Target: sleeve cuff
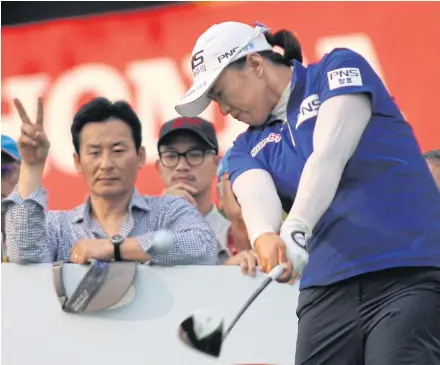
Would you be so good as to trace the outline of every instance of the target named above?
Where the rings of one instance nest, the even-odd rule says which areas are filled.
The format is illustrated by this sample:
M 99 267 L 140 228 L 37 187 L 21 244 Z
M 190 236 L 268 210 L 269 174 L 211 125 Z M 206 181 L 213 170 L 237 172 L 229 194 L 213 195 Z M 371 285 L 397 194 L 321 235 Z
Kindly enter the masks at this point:
M 255 243 L 258 238 L 262 235 L 268 233 L 277 233 L 270 227 L 265 227 L 267 228 L 262 228 L 262 229 L 253 233 L 252 236 L 249 237 L 249 240 L 251 244 L 252 249 L 255 249 Z
M 41 187 L 37 190 L 31 193 L 27 198 L 23 200 L 18 190 L 18 186 L 15 187 L 11 194 L 6 198 L 2 202 L 6 207 L 12 204 L 22 204 L 28 201 L 32 201 L 34 202 L 46 210 L 48 205 L 47 200 L 47 193 L 44 187 Z

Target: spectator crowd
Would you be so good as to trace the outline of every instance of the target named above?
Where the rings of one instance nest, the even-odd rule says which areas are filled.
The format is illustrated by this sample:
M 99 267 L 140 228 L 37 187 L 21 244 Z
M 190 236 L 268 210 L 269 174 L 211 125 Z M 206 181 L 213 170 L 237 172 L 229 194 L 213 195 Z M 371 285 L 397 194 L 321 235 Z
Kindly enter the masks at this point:
M 21 264 L 51 262 L 60 260 L 83 263 L 92 258 L 114 260 L 114 237 L 121 237 L 120 250 L 121 259 L 159 265 L 211 264 L 240 265 L 244 273 L 254 275 L 257 264 L 257 258 L 249 243 L 238 205 L 227 180 L 227 161 L 219 156 L 219 145 L 213 124 L 200 118 L 178 118 L 165 123 L 161 129 L 157 147 L 160 156 L 155 165 L 166 187 L 160 197 L 142 196 L 135 187 L 137 173 L 145 163 L 145 151 L 141 144 L 142 129 L 140 120 L 130 105 L 123 101 L 111 102 L 104 98 L 96 98 L 80 108 L 74 117 L 71 130 L 75 154 L 75 165 L 88 187 L 90 193 L 81 205 L 69 211 L 48 211 L 47 194 L 42 182 L 44 166 L 50 147 L 44 128 L 42 100 L 38 102 L 38 115 L 35 121 L 30 120 L 19 100 L 14 101 L 22 123 L 20 138 L 17 143 L 7 136 L 2 136 L 2 260 Z M 212 199 L 212 180 L 217 177 L 217 169 L 220 173 L 217 187 L 220 207 L 231 216 L 220 212 Z M 155 250 L 156 242 L 165 238 L 172 240 L 172 248 L 166 253 Z
M 156 162 L 156 168 L 165 186 L 162 196 L 143 196 L 135 188 L 137 174 L 145 162 L 145 151 L 142 145 L 142 125 L 134 110 L 124 101 L 112 102 L 100 96 L 83 105 L 74 116 L 71 128 L 75 167 L 87 185 L 89 194 L 81 205 L 67 211 L 49 211 L 47 204 L 47 193 L 42 182 L 44 166 L 50 147 L 50 142 L 45 134 L 42 101 L 38 100 L 38 114 L 36 120 L 30 120 L 19 100 L 14 102 L 22 123 L 20 136 L 17 142 L 2 134 L 1 170 L 2 214 L 2 261 L 23 264 L 50 262 L 61 260 L 82 264 L 92 258 L 104 260 L 126 260 L 155 265 L 238 265 L 245 274 L 255 275 L 258 259 L 250 244 L 239 206 L 232 191 L 228 176 L 227 153 L 223 157 L 219 155 L 219 144 L 213 124 L 201 118 L 177 118 L 162 124 L 157 145 L 159 158 Z M 424 157 L 440 190 L 440 150 L 425 152 Z M 211 199 L 213 177 L 217 180 L 218 207 Z M 159 243 L 167 239 L 173 243 L 171 249 L 166 252 L 157 249 Z

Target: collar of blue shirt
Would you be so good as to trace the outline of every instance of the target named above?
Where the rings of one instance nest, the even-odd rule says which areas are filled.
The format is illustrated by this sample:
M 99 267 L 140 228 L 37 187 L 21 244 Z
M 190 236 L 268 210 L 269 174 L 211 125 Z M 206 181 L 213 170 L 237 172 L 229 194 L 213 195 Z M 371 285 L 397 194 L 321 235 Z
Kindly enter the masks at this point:
M 71 219 L 73 223 L 78 223 L 84 220 L 87 215 L 89 215 L 91 207 L 90 204 L 90 195 L 88 195 L 85 200 L 83 204 L 79 206 L 72 210 Z M 138 192 L 136 188 L 133 191 L 132 197 L 129 206 L 130 213 L 134 207 L 135 208 L 145 211 L 149 211 L 150 207 L 148 203 L 139 192 Z

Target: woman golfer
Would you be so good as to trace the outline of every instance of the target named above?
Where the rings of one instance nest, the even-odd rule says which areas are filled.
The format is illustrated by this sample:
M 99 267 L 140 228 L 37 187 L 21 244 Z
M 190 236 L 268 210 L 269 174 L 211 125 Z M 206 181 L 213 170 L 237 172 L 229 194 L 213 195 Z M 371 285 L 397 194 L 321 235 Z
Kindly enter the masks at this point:
M 412 131 L 380 79 L 364 58 L 349 49 L 334 49 L 318 62 L 307 67 L 302 65 L 301 47 L 293 35 L 285 30 L 272 35 L 262 26 L 252 27 L 243 23 L 225 22 L 211 27 L 198 38 L 192 54 L 192 67 L 196 81 L 175 109 L 184 116 L 198 116 L 214 99 L 222 111 L 249 125 L 248 130 L 240 135 L 235 142 L 228 160 L 230 177 L 253 245 L 265 272 L 289 258 L 297 274 L 302 273 L 298 309 L 299 325 L 295 364 L 360 365 L 440 364 L 440 196 Z M 408 68 L 408 74 L 401 77 L 416 77 L 417 70 Z M 290 213 L 282 224 L 281 206 Z M 272 51 L 274 46 L 281 47 L 283 54 Z

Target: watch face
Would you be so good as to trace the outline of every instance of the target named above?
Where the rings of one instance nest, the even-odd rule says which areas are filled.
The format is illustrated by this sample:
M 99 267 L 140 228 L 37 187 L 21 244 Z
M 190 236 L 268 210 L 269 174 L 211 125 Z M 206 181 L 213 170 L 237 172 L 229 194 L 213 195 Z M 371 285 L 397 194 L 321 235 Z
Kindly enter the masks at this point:
M 123 236 L 118 234 L 119 235 L 115 235 L 110 238 L 111 242 L 114 243 L 120 243 L 124 240 Z

